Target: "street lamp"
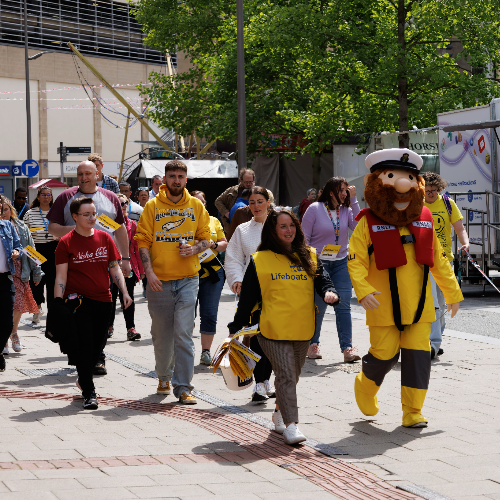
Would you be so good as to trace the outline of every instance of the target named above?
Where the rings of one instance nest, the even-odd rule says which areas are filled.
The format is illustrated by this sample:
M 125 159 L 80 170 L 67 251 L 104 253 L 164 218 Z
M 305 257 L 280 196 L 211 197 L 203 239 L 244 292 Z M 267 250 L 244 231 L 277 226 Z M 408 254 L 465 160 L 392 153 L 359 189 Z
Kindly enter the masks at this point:
M 25 52 L 25 67 L 26 89 L 26 101 L 27 135 L 27 159 L 32 159 L 32 152 L 31 129 L 31 123 L 30 100 L 29 70 L 28 43 L 27 18 L 27 0 L 24 0 L 24 30 Z
M 237 0 L 237 89 L 238 111 L 238 163 L 240 168 L 247 168 L 246 141 L 246 114 L 245 91 L 245 76 L 244 53 L 244 35 L 243 0 Z

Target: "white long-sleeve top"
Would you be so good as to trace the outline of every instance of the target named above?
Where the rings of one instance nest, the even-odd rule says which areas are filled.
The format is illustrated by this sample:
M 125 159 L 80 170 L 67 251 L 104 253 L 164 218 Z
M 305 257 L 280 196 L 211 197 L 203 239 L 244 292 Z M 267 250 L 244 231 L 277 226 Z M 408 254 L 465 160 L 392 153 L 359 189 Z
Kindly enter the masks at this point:
M 263 224 L 253 220 L 239 225 L 233 234 L 226 250 L 225 263 L 225 271 L 227 281 L 230 287 L 237 282 L 242 282 L 247 267 L 250 261 L 251 255 L 256 252 L 261 240 L 261 236 Z

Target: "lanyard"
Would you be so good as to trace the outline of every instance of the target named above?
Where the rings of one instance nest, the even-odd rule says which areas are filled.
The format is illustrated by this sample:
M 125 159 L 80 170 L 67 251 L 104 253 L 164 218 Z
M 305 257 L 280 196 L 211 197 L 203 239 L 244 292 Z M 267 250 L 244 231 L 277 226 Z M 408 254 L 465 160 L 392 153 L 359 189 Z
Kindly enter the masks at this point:
M 45 238 L 48 239 L 48 222 L 43 215 L 42 211 L 40 206 L 39 205 L 39 209 L 40 215 L 45 229 L 46 235 L 45 233 Z
M 131 205 L 132 201 L 130 199 L 129 201 L 128 216 L 129 220 L 130 219 L 131 209 Z
M 332 216 L 332 215 L 327 203 L 325 203 L 325 206 L 327 210 L 330 219 L 333 225 L 335 232 L 335 244 L 338 244 L 340 225 L 339 207 L 337 207 L 336 211 L 337 219 L 335 223 Z

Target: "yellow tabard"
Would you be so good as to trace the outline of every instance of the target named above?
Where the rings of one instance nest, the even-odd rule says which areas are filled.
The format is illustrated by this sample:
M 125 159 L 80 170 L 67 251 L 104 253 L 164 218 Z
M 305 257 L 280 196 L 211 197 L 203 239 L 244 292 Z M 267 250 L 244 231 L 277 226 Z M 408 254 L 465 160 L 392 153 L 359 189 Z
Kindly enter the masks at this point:
M 276 340 L 299 341 L 310 340 L 314 334 L 315 324 L 314 281 L 302 268 L 295 265 L 283 255 L 268 250 L 255 253 L 253 257 L 262 295 L 262 310 L 260 320 L 260 331 L 265 338 Z M 310 249 L 312 260 L 316 264 L 316 250 Z

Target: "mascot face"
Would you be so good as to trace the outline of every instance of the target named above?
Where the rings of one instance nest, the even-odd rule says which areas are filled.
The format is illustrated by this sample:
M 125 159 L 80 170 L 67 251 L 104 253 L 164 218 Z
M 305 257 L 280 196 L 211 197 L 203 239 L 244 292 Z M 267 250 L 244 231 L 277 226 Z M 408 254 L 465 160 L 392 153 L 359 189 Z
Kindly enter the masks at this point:
M 425 183 L 422 177 L 418 176 L 414 173 L 403 169 L 391 168 L 376 171 L 365 176 L 365 199 L 371 209 L 379 218 L 388 223 L 393 225 L 400 226 L 406 225 L 418 219 L 422 211 L 425 195 Z

